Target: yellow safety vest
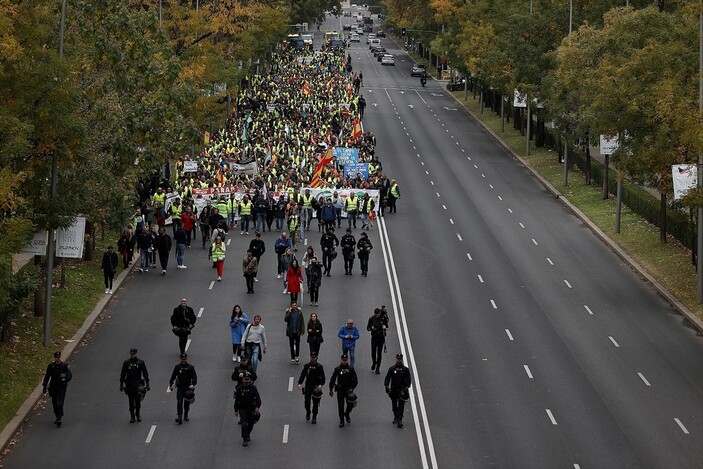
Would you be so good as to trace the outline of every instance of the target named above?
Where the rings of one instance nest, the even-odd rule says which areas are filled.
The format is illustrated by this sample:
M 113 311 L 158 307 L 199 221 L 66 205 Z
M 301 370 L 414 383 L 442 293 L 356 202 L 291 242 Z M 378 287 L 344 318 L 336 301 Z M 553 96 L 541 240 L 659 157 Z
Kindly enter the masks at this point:
M 347 199 L 346 206 L 347 206 L 346 211 L 349 212 L 353 212 L 357 211 L 358 198 L 355 197 L 353 200 L 351 197 Z
M 183 209 L 183 205 L 182 204 L 177 206 L 173 203 L 170 208 L 171 216 L 172 219 L 176 219 L 180 220 Z
M 391 187 L 390 191 L 393 196 L 394 197 L 398 199 L 400 196 L 398 190 L 398 186 L 399 185 L 395 184 Z
M 153 205 L 156 207 L 163 207 L 165 204 L 165 200 L 166 194 L 164 193 L 161 194 L 155 193 L 153 197 Z
M 228 209 L 228 205 L 227 202 L 223 201 L 219 201 L 216 205 L 217 208 L 219 212 L 223 217 L 227 218 L 229 213 Z
M 252 204 L 250 200 L 246 203 L 242 202 L 239 204 L 240 208 L 240 213 L 242 216 L 246 216 L 251 215 L 251 210 Z
M 226 250 L 225 244 L 223 243 L 220 244 L 220 247 L 217 247 L 216 243 L 212 243 L 212 248 L 211 255 L 213 262 L 216 262 L 225 258 L 225 254 Z
M 308 196 L 303 195 L 303 208 L 306 209 L 312 209 L 312 205 L 313 197 L 312 195 Z

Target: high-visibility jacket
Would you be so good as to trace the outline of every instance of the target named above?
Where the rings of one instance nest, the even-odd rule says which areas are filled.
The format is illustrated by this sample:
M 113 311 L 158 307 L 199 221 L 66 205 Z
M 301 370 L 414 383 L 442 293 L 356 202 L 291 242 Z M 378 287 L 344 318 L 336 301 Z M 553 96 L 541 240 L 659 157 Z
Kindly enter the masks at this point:
M 307 196 L 303 195 L 302 197 L 303 201 L 303 208 L 306 209 L 312 209 L 312 203 L 314 199 L 315 198 L 311 195 Z
M 153 205 L 156 207 L 164 207 L 166 194 L 164 193 L 160 194 L 156 192 L 153 196 Z
M 242 216 L 246 216 L 251 215 L 252 209 L 252 203 L 251 201 L 247 201 L 246 203 L 242 201 L 239 205 L 240 209 L 240 213 Z
M 353 200 L 350 196 L 346 201 L 346 211 L 349 212 L 357 212 L 358 198 L 353 198 Z
M 236 213 L 238 205 L 238 201 L 234 198 L 230 198 L 227 202 L 228 209 L 228 213 L 232 214 Z
M 182 212 L 183 212 L 183 206 L 182 204 L 178 205 L 173 204 L 170 206 L 170 210 L 171 218 L 174 219 L 180 220 Z
M 398 199 L 400 198 L 400 193 L 397 182 L 391 186 L 390 191 L 394 198 Z
M 211 250 L 211 255 L 213 262 L 216 262 L 224 259 L 225 258 L 226 248 L 224 243 L 220 243 L 219 248 L 216 243 L 212 243 Z
M 226 201 L 221 200 L 215 204 L 220 214 L 221 215 L 226 218 L 228 217 L 229 213 L 228 209 L 228 205 Z

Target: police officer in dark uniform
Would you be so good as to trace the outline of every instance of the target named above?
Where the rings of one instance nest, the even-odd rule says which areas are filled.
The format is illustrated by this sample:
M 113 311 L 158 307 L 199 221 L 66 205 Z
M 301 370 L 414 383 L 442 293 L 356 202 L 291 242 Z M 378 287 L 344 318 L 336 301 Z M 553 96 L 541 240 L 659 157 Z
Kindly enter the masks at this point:
M 382 358 L 382 354 L 385 342 L 385 338 L 388 326 L 388 319 L 387 315 L 383 315 L 381 308 L 375 308 L 374 313 L 369 319 L 367 325 L 367 329 L 371 334 L 372 369 L 376 374 L 380 374 L 380 366 Z
M 304 403 L 306 412 L 306 420 L 310 420 L 311 414 L 310 402 L 312 398 L 312 424 L 316 424 L 316 419 L 323 387 L 326 381 L 323 365 L 317 362 L 318 356 L 317 352 L 310 352 L 310 362 L 305 364 L 298 381 L 298 388 L 303 390 L 303 382 L 305 382 L 304 389 L 304 395 L 305 399 Z M 313 399 L 313 392 L 317 393 L 317 397 Z
M 359 240 L 357 243 L 358 254 L 360 263 L 361 271 L 361 276 L 367 276 L 368 272 L 368 263 L 371 249 L 374 249 L 368 237 L 367 233 L 362 232 Z
M 394 416 L 393 424 L 397 424 L 398 429 L 403 427 L 403 418 L 405 401 L 409 398 L 408 389 L 411 385 L 411 375 L 408 367 L 404 366 L 403 361 L 403 355 L 399 353 L 396 356 L 396 363 L 390 367 L 384 380 L 384 384 L 386 392 L 392 400 L 392 408 Z
M 140 386 L 145 386 L 145 390 L 149 391 L 149 375 L 144 361 L 138 358 L 136 347 L 130 350 L 130 358 L 124 361 L 122 367 L 120 377 L 120 392 L 124 391 L 128 397 L 130 415 L 131 415 L 130 423 L 137 421 L 141 422 L 140 411 L 143 394 L 140 395 L 139 390 Z
M 192 307 L 188 306 L 186 298 L 181 298 L 180 305 L 174 308 L 171 318 L 171 321 L 173 333 L 179 337 L 179 346 L 181 355 L 185 354 L 187 341 L 188 337 L 191 333 L 197 319 Z
M 348 357 L 346 354 L 341 356 L 341 364 L 335 368 L 329 384 L 330 388 L 330 396 L 333 396 L 336 389 L 337 393 L 338 410 L 340 419 L 339 427 L 345 427 L 345 418 L 347 423 L 351 423 L 350 414 L 354 406 L 347 402 L 345 411 L 345 403 L 347 395 L 355 389 L 358 384 L 358 379 L 355 370 L 348 363 Z
M 356 241 L 351 229 L 347 227 L 346 234 L 342 238 L 340 243 L 344 260 L 345 275 L 352 275 L 352 271 L 355 257 L 354 250 L 356 245 Z
M 252 429 L 260 416 L 259 412 L 262 402 L 257 388 L 252 383 L 251 375 L 246 374 L 243 378 L 242 385 L 238 387 L 235 392 L 235 398 L 234 407 L 235 417 L 240 417 L 241 425 L 241 433 L 243 440 L 243 446 L 248 446 Z
M 70 369 L 67 364 L 61 361 L 61 352 L 57 351 L 53 354 L 54 360 L 48 366 L 42 383 L 44 395 L 47 391 L 47 385 L 52 401 L 53 410 L 56 417 L 54 423 L 60 428 L 62 424 L 62 418 L 64 414 L 63 408 L 66 392 L 68 382 L 72 379 L 72 374 Z
M 334 233 L 334 227 L 328 227 L 326 232 L 322 236 L 320 242 L 323 253 L 323 258 L 322 256 L 324 270 L 323 274 L 327 275 L 329 278 L 330 274 L 333 257 L 332 253 L 339 244 L 339 240 Z
M 189 421 L 188 413 L 189 414 L 190 403 L 187 399 L 184 404 L 184 395 L 188 389 L 193 390 L 197 384 L 197 375 L 194 366 L 188 363 L 187 354 L 183 353 L 180 357 L 180 363 L 175 366 L 169 382 L 169 386 L 172 391 L 175 386 L 177 391 L 176 395 L 177 399 L 177 417 L 175 421 L 180 425 L 184 421 Z
M 257 376 L 249 360 L 249 355 L 245 353 L 240 357 L 240 361 L 239 365 L 235 367 L 233 372 L 231 376 L 232 381 L 236 381 L 236 388 L 242 385 L 244 376 L 248 374 L 251 378 L 252 382 L 255 382 L 257 380 Z

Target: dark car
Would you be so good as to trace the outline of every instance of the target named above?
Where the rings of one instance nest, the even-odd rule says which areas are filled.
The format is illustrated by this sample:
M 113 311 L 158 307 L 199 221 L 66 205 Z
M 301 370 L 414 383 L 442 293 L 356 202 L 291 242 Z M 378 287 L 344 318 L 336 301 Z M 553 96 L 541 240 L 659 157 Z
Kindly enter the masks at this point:
M 380 37 L 385 38 L 386 36 L 386 35 L 385 31 L 381 30 L 378 30 L 376 34 L 376 36 L 380 38 Z
M 410 76 L 416 77 L 417 76 L 422 76 L 425 72 L 426 71 L 424 65 L 415 63 L 412 67 Z
M 375 58 L 376 57 L 380 62 L 380 58 L 387 52 L 385 48 L 381 46 L 382 47 L 378 47 L 374 48 L 373 53 Z

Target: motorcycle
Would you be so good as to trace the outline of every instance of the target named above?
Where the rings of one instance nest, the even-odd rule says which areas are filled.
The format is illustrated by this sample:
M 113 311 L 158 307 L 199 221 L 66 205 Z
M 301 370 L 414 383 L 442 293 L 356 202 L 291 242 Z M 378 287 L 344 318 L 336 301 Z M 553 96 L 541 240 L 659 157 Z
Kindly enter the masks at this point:
M 424 76 L 420 78 L 420 82 L 422 87 L 425 87 L 427 79 Z

